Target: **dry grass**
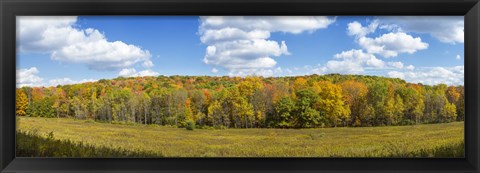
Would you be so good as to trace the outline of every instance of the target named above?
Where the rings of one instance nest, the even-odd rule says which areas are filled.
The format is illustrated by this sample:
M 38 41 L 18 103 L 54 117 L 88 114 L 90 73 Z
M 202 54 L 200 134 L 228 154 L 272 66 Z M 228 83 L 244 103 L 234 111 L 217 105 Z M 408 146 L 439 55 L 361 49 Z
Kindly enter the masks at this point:
M 91 121 L 68 119 L 21 117 L 18 130 L 23 132 L 34 131 L 46 138 L 49 133 L 53 132 L 53 138 L 57 140 L 68 140 L 101 148 L 120 148 L 130 151 L 138 151 L 152 153 L 157 156 L 174 157 L 463 157 L 464 126 L 463 122 L 409 126 L 379 127 L 345 128 L 301 129 L 230 129 L 218 130 L 196 129 L 192 131 L 187 129 L 149 125 L 130 125 L 99 123 Z

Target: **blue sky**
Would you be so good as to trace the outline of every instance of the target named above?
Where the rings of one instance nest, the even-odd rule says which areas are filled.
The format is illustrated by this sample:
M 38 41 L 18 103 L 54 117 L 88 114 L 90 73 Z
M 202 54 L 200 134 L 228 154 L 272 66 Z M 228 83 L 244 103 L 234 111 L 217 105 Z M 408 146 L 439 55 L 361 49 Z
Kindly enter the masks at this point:
M 430 84 L 464 85 L 464 55 L 463 16 L 424 17 L 416 16 L 411 17 L 313 16 L 292 17 L 284 16 L 216 17 L 178 16 L 69 16 L 67 17 L 17 17 L 17 86 L 49 86 L 115 78 L 119 76 L 197 75 L 221 76 L 225 75 L 236 76 L 258 75 L 263 76 L 290 76 L 333 73 L 373 75 L 402 78 L 409 82 Z

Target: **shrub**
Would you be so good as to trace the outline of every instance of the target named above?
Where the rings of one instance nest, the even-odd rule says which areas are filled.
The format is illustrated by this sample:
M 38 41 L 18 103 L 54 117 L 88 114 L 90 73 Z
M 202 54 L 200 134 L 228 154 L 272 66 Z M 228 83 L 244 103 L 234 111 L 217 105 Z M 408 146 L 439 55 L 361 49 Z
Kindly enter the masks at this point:
M 189 130 L 194 130 L 195 128 L 195 123 L 192 121 L 188 121 L 186 124 L 186 129 Z

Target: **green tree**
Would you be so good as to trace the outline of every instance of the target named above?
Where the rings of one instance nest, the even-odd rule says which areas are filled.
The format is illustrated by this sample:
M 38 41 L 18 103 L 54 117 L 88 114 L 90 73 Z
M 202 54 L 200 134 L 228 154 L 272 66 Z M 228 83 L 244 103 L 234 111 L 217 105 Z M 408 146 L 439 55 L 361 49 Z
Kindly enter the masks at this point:
M 309 89 L 303 89 L 296 92 L 297 99 L 296 102 L 296 116 L 297 121 L 295 126 L 297 127 L 301 127 L 308 128 L 315 127 L 321 124 L 324 125 L 326 124 L 325 120 L 326 116 L 324 113 L 321 117 L 319 112 L 313 108 L 314 103 L 316 103 L 320 100 L 318 96 L 313 90 Z
M 372 107 L 374 111 L 374 120 L 370 121 L 371 125 L 377 126 L 380 125 L 385 125 L 388 118 L 385 113 L 385 105 L 387 100 L 388 94 L 388 86 L 386 82 L 384 81 L 378 80 L 369 86 L 368 101 L 368 102 Z
M 275 105 L 275 112 L 277 116 L 276 115 L 275 122 L 275 127 L 287 128 L 291 128 L 294 127 L 295 123 L 296 120 L 294 119 L 293 112 L 295 108 L 295 104 L 291 98 L 289 97 L 282 97 Z

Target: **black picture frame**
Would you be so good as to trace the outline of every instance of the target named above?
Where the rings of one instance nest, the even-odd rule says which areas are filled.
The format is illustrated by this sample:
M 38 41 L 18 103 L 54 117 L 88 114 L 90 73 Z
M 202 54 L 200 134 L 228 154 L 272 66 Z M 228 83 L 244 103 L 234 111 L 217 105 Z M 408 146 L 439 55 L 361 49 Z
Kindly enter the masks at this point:
M 480 120 L 478 117 L 480 101 L 479 89 L 480 45 L 480 4 L 478 0 L 141 0 L 0 0 L 0 54 L 0 169 L 2 173 L 19 172 L 185 172 L 339 172 L 479 172 L 480 162 L 479 158 L 480 154 L 479 133 Z M 120 158 L 116 159 L 44 158 L 15 158 L 15 91 L 16 59 L 15 16 L 19 15 L 456 15 L 465 16 L 465 107 L 466 111 L 465 124 L 465 158 L 331 158 L 198 158 L 169 158 L 147 159 Z

